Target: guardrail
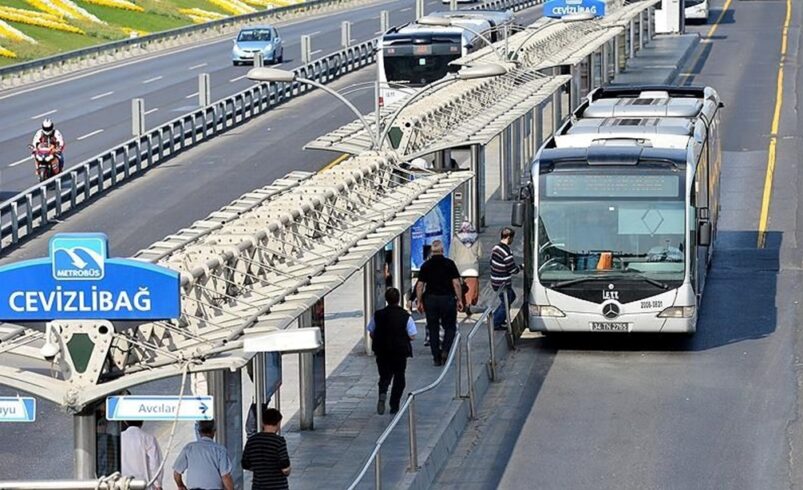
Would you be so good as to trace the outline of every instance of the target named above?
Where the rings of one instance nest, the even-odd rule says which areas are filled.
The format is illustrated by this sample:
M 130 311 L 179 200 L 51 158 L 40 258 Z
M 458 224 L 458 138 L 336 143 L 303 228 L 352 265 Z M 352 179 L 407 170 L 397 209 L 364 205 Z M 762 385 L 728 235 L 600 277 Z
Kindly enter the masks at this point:
M 491 381 L 496 380 L 496 361 L 492 312 L 499 303 L 498 299 L 478 318 L 465 339 L 466 361 L 466 370 L 468 381 L 467 393 L 463 394 L 462 386 L 463 338 L 461 332 L 457 331 L 445 365 L 436 380 L 424 387 L 410 392 L 397 413 L 377 440 L 374 448 L 358 474 L 347 489 L 353 490 L 360 484 L 372 465 L 374 466 L 374 476 L 375 488 L 379 490 L 382 486 L 382 473 L 381 450 L 383 445 L 393 431 L 400 423 L 405 414 L 407 414 L 408 428 L 409 471 L 418 471 L 418 452 L 416 422 L 415 401 L 417 397 L 434 389 L 442 383 L 456 358 L 455 398 L 468 400 L 470 416 L 473 420 L 476 416 L 476 397 L 474 389 L 472 349 L 470 343 L 482 325 L 486 325 L 487 329 L 489 345 L 488 376 Z M 506 315 L 510 317 L 509 308 Z
M 293 82 L 260 84 L 210 105 L 172 120 L 142 135 L 75 166 L 44 182 L 33 186 L 0 204 L 0 251 L 18 243 L 22 237 L 29 236 L 38 228 L 87 202 L 98 195 L 122 183 L 167 160 L 202 141 L 207 140 L 247 121 L 273 107 L 311 90 L 310 86 Z M 325 83 L 370 64 L 374 60 L 376 40 L 370 40 L 324 57 L 294 71 L 298 76 Z
M 0 68 L 0 90 L 11 88 L 56 75 L 61 75 L 90 67 L 101 56 L 104 62 L 127 59 L 148 52 L 177 46 L 230 33 L 249 22 L 261 22 L 283 16 L 338 7 L 343 4 L 360 3 L 353 0 L 310 0 L 302 3 L 225 18 L 197 25 L 192 25 L 138 37 L 120 40 L 79 49 L 51 56 Z
M 131 178 L 137 176 L 195 145 L 227 131 L 280 104 L 315 88 L 293 82 L 261 84 L 174 119 L 139 137 L 134 138 L 68 169 L 48 180 L 30 187 L 0 204 L 0 252 L 13 246 L 53 220 L 87 203 L 93 198 Z M 329 55 L 293 70 L 298 76 L 325 83 L 375 62 L 376 38 Z M 478 9 L 497 9 L 508 8 L 519 10 L 544 2 L 541 0 L 492 0 L 474 7 Z

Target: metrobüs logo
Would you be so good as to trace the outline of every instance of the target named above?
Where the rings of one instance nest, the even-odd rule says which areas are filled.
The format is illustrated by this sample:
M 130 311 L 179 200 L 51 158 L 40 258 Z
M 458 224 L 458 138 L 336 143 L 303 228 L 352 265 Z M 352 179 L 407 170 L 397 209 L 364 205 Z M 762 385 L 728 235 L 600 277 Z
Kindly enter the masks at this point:
M 101 234 L 94 235 L 83 234 L 79 235 L 60 235 L 50 240 L 50 256 L 52 264 L 52 272 L 55 280 L 101 280 L 105 275 L 105 260 L 107 256 L 107 238 Z

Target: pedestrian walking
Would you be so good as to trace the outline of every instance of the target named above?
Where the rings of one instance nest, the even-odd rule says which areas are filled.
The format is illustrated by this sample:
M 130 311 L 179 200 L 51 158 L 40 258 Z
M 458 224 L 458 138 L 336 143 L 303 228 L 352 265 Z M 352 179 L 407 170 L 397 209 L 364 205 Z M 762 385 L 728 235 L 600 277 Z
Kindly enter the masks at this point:
M 493 248 L 490 261 L 491 269 L 491 281 L 493 290 L 498 294 L 500 300 L 500 304 L 494 312 L 493 317 L 494 328 L 500 330 L 504 330 L 507 317 L 505 298 L 507 298 L 507 305 L 511 305 L 515 300 L 516 296 L 512 286 L 512 275 L 517 273 L 521 270 L 516 263 L 510 247 L 512 243 L 515 233 L 513 229 L 506 227 L 501 230 L 500 237 L 500 242 Z
M 479 293 L 479 260 L 482 253 L 482 249 L 478 233 L 470 221 L 465 220 L 452 241 L 450 254 L 456 265 L 460 274 L 462 282 L 462 299 L 466 315 L 471 316 L 471 307 L 477 304 Z
M 162 486 L 162 454 L 156 438 L 151 434 L 141 429 L 143 421 L 132 421 L 123 422 L 125 428 L 121 435 L 121 475 L 143 480 L 148 483 L 153 479 L 153 483 L 146 488 L 149 490 L 160 490 Z
M 225 447 L 213 440 L 216 431 L 214 421 L 205 420 L 198 423 L 199 440 L 186 444 L 173 465 L 174 479 L 179 490 L 234 490 L 234 485 L 232 477 L 232 465 Z
M 445 362 L 453 342 L 456 331 L 456 318 L 457 312 L 463 309 L 460 275 L 454 261 L 444 256 L 443 241 L 435 240 L 432 245 L 431 255 L 421 266 L 416 290 L 419 312 L 425 313 L 430 342 L 430 347 L 435 365 L 440 366 Z M 444 337 L 442 343 L 439 334 L 441 326 L 444 330 Z
M 289 488 L 287 477 L 291 474 L 291 467 L 285 439 L 278 434 L 282 418 L 282 414 L 277 409 L 262 407 L 262 430 L 248 439 L 242 456 L 242 468 L 253 472 L 252 490 L 285 490 Z
M 375 354 L 379 376 L 377 414 L 384 415 L 388 388 L 392 384 L 390 400 L 390 413 L 397 413 L 406 383 L 405 376 L 407 358 L 412 356 L 412 348 L 411 343 L 417 332 L 415 323 L 409 313 L 400 306 L 401 295 L 398 289 L 392 287 L 386 290 L 385 297 L 387 306 L 375 312 L 374 316 L 366 327 L 372 339 L 372 347 Z

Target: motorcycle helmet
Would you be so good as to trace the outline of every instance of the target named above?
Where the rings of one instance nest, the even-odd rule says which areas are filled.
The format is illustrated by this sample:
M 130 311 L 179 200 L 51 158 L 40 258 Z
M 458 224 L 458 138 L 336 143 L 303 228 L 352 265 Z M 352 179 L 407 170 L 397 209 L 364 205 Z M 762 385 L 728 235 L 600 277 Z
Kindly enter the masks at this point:
M 42 123 L 42 130 L 45 135 L 49 136 L 53 134 L 55 128 L 53 122 L 48 118 L 49 119 L 44 119 Z

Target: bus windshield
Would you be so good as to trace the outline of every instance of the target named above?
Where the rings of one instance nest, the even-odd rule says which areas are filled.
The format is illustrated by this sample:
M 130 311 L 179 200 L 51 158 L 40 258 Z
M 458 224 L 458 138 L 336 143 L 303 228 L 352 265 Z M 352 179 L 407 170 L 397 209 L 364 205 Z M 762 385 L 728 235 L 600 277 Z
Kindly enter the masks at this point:
M 441 79 L 446 76 L 449 71 L 449 63 L 461 57 L 463 53 L 462 44 L 462 34 L 453 35 L 419 35 L 415 37 L 386 37 L 386 44 L 383 50 L 383 58 L 385 81 L 415 87 L 421 87 Z
M 539 280 L 543 283 L 556 283 L 597 278 L 604 279 L 629 275 L 646 277 L 661 281 L 683 280 L 685 270 L 685 244 L 686 211 L 681 174 L 677 173 L 645 173 L 621 172 L 606 168 L 606 173 L 555 172 L 541 175 L 537 248 Z

